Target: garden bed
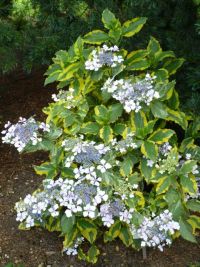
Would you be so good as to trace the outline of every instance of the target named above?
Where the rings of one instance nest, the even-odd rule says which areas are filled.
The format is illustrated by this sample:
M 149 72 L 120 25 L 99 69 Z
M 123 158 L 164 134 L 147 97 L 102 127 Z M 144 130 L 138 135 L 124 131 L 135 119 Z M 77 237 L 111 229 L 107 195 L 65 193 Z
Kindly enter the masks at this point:
M 51 266 L 58 267 L 71 266 L 75 267 L 82 266 L 90 266 L 89 264 L 78 260 L 76 257 L 62 256 L 61 252 L 62 248 L 62 241 L 56 233 L 50 233 L 41 229 L 34 229 L 30 231 L 22 231 L 18 230 L 18 224 L 15 219 L 14 205 L 20 198 L 24 198 L 28 193 L 32 193 L 40 184 L 43 178 L 35 175 L 32 167 L 35 163 L 38 165 L 46 160 L 47 154 L 41 153 L 19 155 L 15 149 L 6 145 L 0 144 L 0 209 L 0 266 L 4 266 L 8 262 L 23 263 L 25 267 Z M 0 112 L 2 125 L 9 120 L 15 123 L 20 116 L 27 118 L 35 114 L 37 119 L 42 119 L 43 117 L 41 110 L 47 103 L 51 101 L 51 94 L 55 91 L 53 86 L 43 87 L 44 77 L 42 71 L 33 73 L 28 76 L 19 75 L 14 77 L 5 78 L 1 80 Z M 129 248 L 124 247 L 120 242 L 113 242 L 112 244 L 104 245 L 99 241 L 99 247 L 102 253 L 96 266 L 108 267 L 111 266 L 154 266 L 152 267 L 161 266 L 190 266 L 190 264 L 200 261 L 200 247 L 180 239 L 173 243 L 172 248 L 166 248 L 163 253 L 156 250 L 147 250 L 148 255 L 147 260 L 143 261 L 141 252 L 135 252 Z

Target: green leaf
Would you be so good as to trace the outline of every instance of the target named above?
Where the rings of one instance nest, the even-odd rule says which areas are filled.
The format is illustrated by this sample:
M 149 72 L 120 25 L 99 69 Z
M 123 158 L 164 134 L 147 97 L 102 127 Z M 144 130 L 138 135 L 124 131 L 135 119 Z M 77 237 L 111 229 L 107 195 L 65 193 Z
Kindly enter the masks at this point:
M 96 121 L 100 124 L 104 124 L 108 122 L 109 121 L 109 117 L 110 115 L 108 110 L 104 105 L 100 105 L 98 106 L 97 106 L 94 108 L 95 116 Z
M 46 138 L 53 140 L 55 140 L 59 138 L 62 134 L 63 130 L 61 128 L 55 127 L 53 128 L 51 128 L 50 132 L 46 134 Z
M 189 200 L 188 200 L 186 204 L 187 208 L 195 212 L 199 212 L 200 214 L 200 201 L 196 199 L 191 199 Z
M 133 239 L 130 231 L 127 226 L 125 226 L 121 227 L 121 228 L 119 236 L 120 240 L 124 243 L 124 245 L 128 247 L 133 243 Z
M 98 258 L 98 257 L 100 254 L 100 252 L 98 248 L 94 245 L 92 245 L 88 251 L 87 255 L 88 254 L 87 258 L 88 262 L 90 262 L 94 264 L 97 262 Z
M 188 160 L 185 162 L 184 163 L 181 168 L 180 171 L 182 174 L 191 173 L 193 169 L 197 164 L 198 163 L 194 160 Z
M 97 236 L 97 232 L 96 225 L 89 219 L 84 218 L 80 218 L 77 223 L 77 226 L 81 233 L 90 243 L 94 243 L 94 240 L 95 242 Z
M 184 239 L 193 243 L 197 243 L 196 239 L 192 233 L 192 228 L 190 224 L 188 222 L 182 218 L 181 218 L 179 222 L 180 228 L 180 233 L 181 235 Z
M 175 58 L 177 59 L 171 59 L 164 64 L 164 68 L 167 69 L 167 70 L 169 74 L 170 75 L 175 74 L 177 70 L 181 67 L 185 60 L 182 58 L 177 58 L 179 59 Z
M 72 226 L 74 227 L 68 232 L 67 231 L 64 237 L 63 246 L 65 248 L 71 247 L 76 239 L 78 234 L 78 230 L 77 230 L 76 226 Z
M 131 20 L 126 21 L 123 25 L 122 28 L 122 35 L 126 37 L 130 37 L 134 35 L 140 31 L 145 23 L 146 23 L 147 18 L 143 17 L 137 17 L 139 18 L 135 18 Z
M 142 70 L 146 69 L 150 67 L 150 64 L 148 60 L 144 58 L 143 59 L 139 59 L 131 62 L 131 65 L 130 63 L 128 67 L 127 65 L 127 70 L 132 70 L 130 71 L 135 70 Z
M 102 129 L 101 127 L 99 134 L 101 138 L 105 143 L 109 143 L 113 138 L 113 132 L 112 128 L 108 125 L 105 125 L 105 127 L 104 125 Z
M 168 72 L 166 69 L 162 68 L 157 70 L 154 72 L 154 74 L 156 77 L 156 81 L 159 82 L 165 82 L 168 78 L 169 77 Z
M 147 165 L 147 159 L 142 158 L 140 162 L 140 167 L 142 175 L 144 176 L 146 181 L 149 182 L 152 176 L 153 172 L 153 168 Z
M 108 110 L 109 114 L 109 122 L 112 123 L 116 121 L 117 121 L 117 119 L 121 116 L 123 111 L 123 107 L 122 104 L 118 103 L 116 104 L 112 104 L 114 105 L 109 106 Z
M 82 54 L 84 46 L 83 45 L 84 43 L 81 37 L 78 37 L 76 41 L 73 46 L 75 54 L 80 57 L 81 55 L 82 57 Z
M 167 129 L 159 129 L 153 133 L 148 139 L 149 140 L 154 142 L 158 144 L 161 144 L 169 141 L 169 140 L 175 132 L 173 130 Z
M 82 249 L 80 247 L 78 250 L 78 258 L 81 260 L 87 261 L 93 264 L 95 264 L 96 263 L 98 259 L 98 254 L 99 256 L 100 252 L 96 246 L 94 245 L 92 245 L 88 251 L 87 253 L 84 253 Z
M 104 242 L 108 242 L 109 240 L 109 242 L 113 240 L 119 236 L 121 227 L 121 223 L 118 219 L 114 224 L 112 224 L 108 231 L 105 232 L 104 237 Z
M 53 217 L 48 217 L 45 221 L 45 223 L 44 228 L 49 231 L 52 232 L 56 232 L 54 231 L 61 232 L 61 230 L 60 221 L 58 217 L 57 218 Z
M 165 177 L 160 179 L 157 185 L 156 186 L 156 190 L 157 194 L 162 194 L 166 192 L 169 188 L 172 183 L 172 177 L 168 176 Z
M 88 123 L 84 123 L 81 128 L 80 131 L 80 132 L 84 134 L 88 134 L 97 135 L 99 133 L 100 127 L 98 123 L 92 122 L 86 122 Z
M 48 179 L 49 178 L 54 178 L 56 176 L 57 172 L 57 170 L 56 165 L 48 162 L 46 162 L 44 163 L 39 166 L 34 166 L 34 168 L 35 172 L 39 175 L 46 175 Z
M 175 81 L 171 81 L 171 82 L 166 83 L 161 86 L 159 84 L 157 90 L 159 92 L 160 98 L 163 102 L 163 100 L 167 100 L 171 98 L 174 91 L 175 83 Z
M 126 125 L 122 123 L 118 123 L 117 125 L 116 123 L 113 130 L 116 135 L 122 135 L 126 128 Z
M 187 220 L 190 225 L 192 226 L 193 230 L 194 233 L 196 229 L 200 229 L 200 217 L 195 215 L 191 215 L 188 220 Z
M 133 62 L 143 59 L 147 56 L 148 53 L 147 50 L 135 50 L 137 51 L 133 51 L 127 55 L 127 57 L 125 61 L 125 64 L 128 65 L 128 66 L 132 64 L 132 62 Z
M 99 30 L 95 30 L 90 32 L 84 36 L 84 41 L 85 43 L 94 44 L 101 44 L 109 40 L 109 35 L 103 31 Z
M 4 266 L 5 267 L 15 267 L 14 264 L 10 263 L 9 263 Z
M 173 121 L 178 124 L 185 130 L 186 130 L 188 124 L 186 116 L 183 112 L 171 110 L 172 109 L 167 108 L 167 112 L 168 114 L 166 118 L 166 120 Z
M 173 218 L 178 221 L 180 218 L 180 217 L 184 216 L 183 217 L 187 215 L 185 207 L 185 204 L 184 206 L 181 200 L 181 198 L 180 198 L 178 199 L 173 203 L 172 202 L 170 206 L 169 204 L 169 211 L 173 214 Z
M 107 9 L 105 9 L 102 14 L 102 21 L 104 25 L 105 28 L 110 29 L 114 29 L 121 26 L 119 21 L 112 12 Z
M 68 80 L 72 78 L 73 77 L 75 72 L 77 72 L 77 71 L 80 67 L 80 62 L 75 62 L 77 63 L 73 63 L 64 68 L 61 72 L 58 77 L 58 81 L 59 81 L 63 82 Z
M 178 109 L 179 105 L 180 105 L 179 96 L 175 89 L 174 89 L 171 97 L 170 98 L 169 100 L 168 98 L 168 104 L 169 108 L 173 109 L 174 110 Z
M 45 86 L 56 81 L 57 81 L 58 78 L 62 70 L 61 69 L 60 65 L 58 64 L 55 64 L 51 65 L 48 69 L 48 71 L 44 74 L 49 76 L 45 79 L 45 83 L 44 84 Z
M 153 37 L 151 37 L 147 47 L 147 51 L 149 52 L 150 56 L 155 56 L 155 54 L 160 53 L 162 50 L 158 41 Z
M 198 187 L 196 181 L 195 176 L 191 175 L 181 175 L 180 178 L 180 182 L 182 187 L 184 191 L 190 194 L 196 194 L 197 192 Z
M 148 141 L 144 141 L 141 147 L 141 151 L 144 156 L 154 161 L 156 161 L 158 153 L 158 148 L 154 142 L 150 141 L 146 140 Z
M 132 173 L 133 163 L 132 159 L 131 158 L 127 156 L 122 163 L 121 166 L 120 170 L 120 174 L 124 177 L 128 176 Z
M 147 136 L 148 134 L 152 133 L 156 122 L 157 122 L 157 119 L 156 119 L 149 121 L 146 126 L 143 127 L 145 128 L 136 129 L 136 134 L 137 136 L 141 136 L 143 138 Z
M 189 138 L 186 138 L 183 140 L 179 149 L 181 153 L 182 152 L 183 153 L 187 151 L 187 149 L 191 148 L 192 146 L 193 148 L 194 143 L 194 139 L 191 137 L 187 137 Z
M 146 125 L 147 127 L 147 121 L 145 113 L 142 111 L 138 111 L 140 112 L 135 113 L 137 112 L 131 112 L 130 118 L 131 120 L 131 124 L 133 131 L 137 131 L 139 129 L 143 129 Z
M 87 101 L 88 100 L 84 99 L 79 102 L 77 114 L 80 116 L 82 120 L 85 118 L 89 110 L 89 106 Z
M 164 197 L 167 202 L 169 206 L 173 206 L 172 205 L 177 203 L 177 202 L 181 200 L 181 196 L 179 192 L 172 187 L 170 187 L 170 189 L 166 192 L 165 197 Z
M 114 43 L 118 43 L 119 39 L 120 40 L 122 32 L 121 24 L 119 24 L 119 26 L 114 29 L 110 29 L 109 32 L 109 36 L 113 44 Z
M 153 117 L 165 119 L 168 115 L 167 109 L 166 105 L 159 101 L 153 101 L 150 106 L 152 114 L 155 116 Z
M 60 222 L 61 226 L 62 233 L 66 234 L 71 232 L 75 223 L 75 216 L 73 215 L 72 217 L 68 217 L 64 214 L 62 217 Z
M 166 58 L 175 58 L 175 55 L 173 51 L 161 51 L 161 52 L 156 54 L 156 59 L 157 61 L 161 61 Z

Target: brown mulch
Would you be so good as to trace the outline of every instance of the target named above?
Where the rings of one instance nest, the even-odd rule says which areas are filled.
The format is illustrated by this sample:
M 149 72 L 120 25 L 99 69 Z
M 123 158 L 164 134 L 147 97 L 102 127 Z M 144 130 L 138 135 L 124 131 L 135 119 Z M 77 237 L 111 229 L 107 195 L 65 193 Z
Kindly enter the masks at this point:
M 40 185 L 42 178 L 36 175 L 33 170 L 33 165 L 38 165 L 47 159 L 47 155 L 43 153 L 38 153 L 21 155 L 13 148 L 0 142 L 0 240 L 0 266 L 4 266 L 7 262 L 22 263 L 26 267 L 82 267 L 91 265 L 78 260 L 76 257 L 63 256 L 61 253 L 62 245 L 62 240 L 57 233 L 50 233 L 42 229 L 33 229 L 29 231 L 24 231 L 18 230 L 18 224 L 15 219 L 14 205 L 19 199 L 32 192 Z M 41 71 L 37 71 L 27 76 L 19 72 L 13 76 L 2 78 L 0 84 L 0 120 L 2 125 L 9 120 L 15 123 L 20 116 L 27 118 L 35 114 L 37 119 L 44 119 L 41 109 L 51 101 L 51 94 L 55 92 L 54 86 L 43 87 L 44 78 Z M 166 248 L 163 253 L 156 250 L 151 250 L 147 251 L 147 260 L 142 260 L 142 252 L 136 252 L 129 248 L 125 248 L 120 242 L 115 242 L 105 245 L 100 243 L 99 247 L 102 253 L 96 266 L 101 267 L 118 267 L 122 266 L 127 267 L 157 267 L 169 267 L 167 266 L 182 267 L 189 266 L 191 263 L 200 262 L 200 247 L 178 238 L 171 248 Z

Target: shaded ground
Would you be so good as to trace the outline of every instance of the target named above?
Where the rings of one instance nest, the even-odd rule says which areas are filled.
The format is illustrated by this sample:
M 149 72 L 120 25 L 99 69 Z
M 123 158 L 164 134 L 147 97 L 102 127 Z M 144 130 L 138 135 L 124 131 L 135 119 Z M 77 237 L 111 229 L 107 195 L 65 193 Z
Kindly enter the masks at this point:
M 19 155 L 16 150 L 6 145 L 0 144 L 0 266 L 4 266 L 7 262 L 23 263 L 25 267 L 79 267 L 90 266 L 89 264 L 79 261 L 76 257 L 61 256 L 62 242 L 57 233 L 50 233 L 41 229 L 33 229 L 30 231 L 22 231 L 18 230 L 18 224 L 15 220 L 15 212 L 13 208 L 15 204 L 19 199 L 30 193 L 40 185 L 42 178 L 35 175 L 32 166 L 40 163 L 45 160 L 46 155 L 41 153 L 23 155 Z M 14 77 L 1 79 L 0 86 L 0 113 L 2 125 L 8 120 L 16 122 L 20 116 L 27 117 L 36 114 L 36 118 L 41 119 L 43 116 L 41 110 L 51 99 L 51 95 L 55 90 L 51 87 L 43 87 L 43 77 L 41 72 L 37 72 L 25 77 L 19 74 Z M 101 244 L 99 247 L 102 253 L 98 263 L 94 266 L 101 267 L 169 267 L 185 267 L 193 263 L 200 261 L 200 247 L 180 239 L 175 242 L 171 248 L 166 248 L 163 253 L 156 250 L 151 250 L 147 252 L 148 256 L 147 260 L 143 261 L 141 252 L 134 252 L 133 250 L 125 248 L 121 243 L 117 242 L 105 245 Z

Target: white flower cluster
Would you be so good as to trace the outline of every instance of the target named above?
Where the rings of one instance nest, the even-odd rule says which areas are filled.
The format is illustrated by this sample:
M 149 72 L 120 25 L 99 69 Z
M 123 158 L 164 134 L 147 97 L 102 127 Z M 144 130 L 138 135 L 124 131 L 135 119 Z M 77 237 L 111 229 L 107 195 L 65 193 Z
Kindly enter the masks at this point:
M 66 167 L 70 167 L 73 162 L 74 162 L 86 165 L 91 165 L 94 163 L 100 163 L 101 167 L 97 167 L 100 169 L 101 168 L 103 173 L 103 170 L 109 166 L 105 160 L 101 161 L 102 155 L 105 155 L 110 149 L 109 147 L 104 145 L 103 143 L 101 144 L 96 144 L 96 142 L 92 141 L 84 141 L 83 138 L 84 138 L 81 134 L 80 138 L 70 139 L 63 141 L 62 146 L 64 147 L 65 151 L 69 152 L 69 154 L 65 161 L 65 165 Z
M 39 223 L 45 220 L 45 216 L 49 216 L 55 217 L 59 216 L 60 210 L 63 209 L 67 217 L 71 217 L 73 214 L 77 214 L 81 215 L 85 217 L 94 218 L 98 216 L 98 210 L 97 206 L 108 199 L 108 196 L 105 191 L 100 189 L 99 184 L 98 186 L 83 182 L 82 180 L 72 180 L 59 178 L 59 179 L 55 181 L 47 179 L 43 182 L 44 190 L 40 192 L 36 192 L 33 196 L 27 195 L 23 201 L 16 203 L 17 221 L 24 222 L 26 228 L 29 228 L 33 226 L 37 223 Z
M 99 217 L 101 218 L 104 225 L 109 227 L 113 224 L 116 218 L 129 224 L 132 217 L 133 209 L 127 209 L 123 201 L 134 196 L 133 190 L 139 186 L 137 185 L 130 185 L 129 183 L 125 186 L 118 181 L 119 186 L 112 189 L 114 193 L 111 190 L 112 197 L 109 199 L 107 188 L 102 187 L 102 181 L 105 174 L 112 169 L 112 164 L 105 158 L 109 158 L 107 154 L 111 148 L 104 145 L 104 144 L 87 141 L 83 141 L 84 137 L 81 136 L 65 140 L 62 145 L 64 146 L 67 156 L 66 166 L 69 167 L 72 163 L 77 166 L 73 169 L 74 179 L 65 179 L 60 178 L 56 181 L 47 179 L 43 181 L 43 190 L 35 193 L 33 196 L 29 195 L 22 201 L 21 201 L 16 204 L 17 216 L 17 220 L 24 223 L 25 227 L 29 228 L 43 221 L 46 216 L 58 217 L 60 213 L 65 213 L 68 218 L 74 215 L 86 217 L 93 219 Z
M 166 156 L 168 155 L 172 148 L 172 146 L 168 143 L 170 142 L 168 142 L 164 143 L 161 147 L 160 145 L 159 151 L 161 155 Z
M 99 49 L 101 50 L 96 49 L 92 51 L 91 55 L 91 59 L 87 60 L 85 63 L 85 68 L 88 70 L 92 70 L 97 71 L 104 66 L 115 67 L 118 65 L 116 64 L 121 64 L 124 60 L 122 56 L 121 55 L 117 55 L 117 52 L 119 52 L 119 48 L 117 46 L 111 47 L 106 46 L 108 45 L 103 45 L 103 47 Z
M 158 247 L 159 251 L 163 251 L 163 247 L 166 245 L 170 245 L 172 242 L 171 237 L 175 232 L 175 231 L 180 229 L 180 227 L 179 223 L 173 220 L 172 215 L 169 211 L 170 210 L 165 210 L 164 212 L 159 215 L 155 217 L 149 218 L 145 217 L 143 221 L 137 229 L 133 226 L 132 227 L 131 231 L 134 239 L 140 239 L 141 241 L 141 246 L 144 247 Z
M 49 132 L 50 130 L 50 126 L 44 123 L 37 123 L 34 118 L 30 117 L 32 118 L 27 119 L 20 117 L 18 122 L 16 124 L 12 124 L 9 122 L 4 126 L 5 128 L 2 132 L 3 135 L 2 140 L 3 143 L 11 144 L 15 146 L 20 153 L 24 148 L 25 148 L 27 144 L 31 142 L 32 145 L 36 145 L 37 143 L 42 141 L 42 140 L 39 136 L 39 129 L 40 129 L 45 132 Z
M 188 153 L 184 154 L 186 155 L 177 154 L 179 155 L 177 157 L 172 154 L 174 153 L 171 154 L 173 147 L 168 143 L 170 142 L 166 142 L 159 147 L 159 155 L 158 159 L 154 162 L 155 161 L 147 159 L 147 166 L 151 167 L 155 166 L 160 173 L 163 174 L 164 172 L 168 172 L 169 174 L 175 171 L 180 169 L 183 165 L 186 162 L 192 159 L 192 155 Z M 191 173 L 195 175 L 199 174 L 198 165 L 196 165 L 198 164 L 194 165 L 192 170 Z
M 52 95 L 52 99 L 56 102 L 60 101 L 64 101 L 66 104 L 66 108 L 69 109 L 70 109 L 76 106 L 77 104 L 77 100 L 74 99 L 74 89 L 70 87 L 68 91 L 62 90 L 61 89 L 57 95 L 55 94 Z
M 82 176 L 75 180 L 71 180 L 67 179 L 63 181 L 62 177 L 55 181 L 47 179 L 43 182 L 44 191 L 36 192 L 33 196 L 27 195 L 24 200 L 16 203 L 17 221 L 23 222 L 26 228 L 29 228 L 44 221 L 46 216 L 58 217 L 64 208 L 65 215 L 68 217 L 72 217 L 73 215 L 77 215 L 93 219 L 99 217 L 101 218 L 104 225 L 110 227 L 114 223 L 114 219 L 119 218 L 123 222 L 129 224 L 133 214 L 133 209 L 128 210 L 123 202 L 117 197 L 112 201 L 108 201 L 108 196 L 105 190 L 102 190 L 99 183 L 88 183 L 87 174 L 84 180 Z
M 80 245 L 84 240 L 84 238 L 82 237 L 78 237 L 75 242 L 73 247 L 64 248 L 63 251 L 65 253 L 68 255 L 70 255 L 74 256 L 78 254 L 78 251 L 77 250 Z
M 114 138 L 111 142 L 111 144 L 114 150 L 118 151 L 123 154 L 127 152 L 129 148 L 130 149 L 134 149 L 138 148 L 138 147 L 134 141 L 133 137 L 134 135 L 133 133 L 129 133 L 126 138 L 119 141 L 118 142 L 116 138 Z
M 145 78 L 138 80 L 134 82 L 130 80 L 126 80 L 122 79 L 118 80 L 114 80 L 109 78 L 101 89 L 102 91 L 106 91 L 109 93 L 111 93 L 112 97 L 119 101 L 123 105 L 126 112 L 128 113 L 132 111 L 138 112 L 142 107 L 142 103 L 143 104 L 149 105 L 152 101 L 153 99 L 157 99 L 160 97 L 159 92 L 155 90 L 154 85 L 154 79 L 157 77 L 151 77 L 151 75 L 147 73 L 145 77 Z
M 110 201 L 100 206 L 100 215 L 102 219 L 104 226 L 110 227 L 113 223 L 114 225 L 115 218 L 119 218 L 120 220 L 121 221 L 126 223 L 129 224 L 132 218 L 134 210 L 133 209 L 127 210 L 127 209 L 124 204 L 120 199 L 115 199 L 114 201 Z

